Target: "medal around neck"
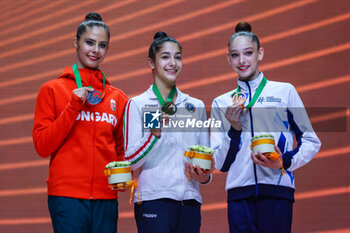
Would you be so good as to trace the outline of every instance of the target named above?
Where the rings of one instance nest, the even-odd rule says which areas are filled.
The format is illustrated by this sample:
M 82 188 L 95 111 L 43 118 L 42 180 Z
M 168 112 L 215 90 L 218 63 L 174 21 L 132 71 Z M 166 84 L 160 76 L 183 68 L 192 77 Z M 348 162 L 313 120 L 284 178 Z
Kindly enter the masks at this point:
M 162 111 L 167 114 L 170 115 L 174 115 L 177 111 L 177 107 L 174 103 L 169 101 L 170 102 L 165 102 L 165 103 L 162 107 Z
M 104 90 L 102 95 L 101 92 L 100 92 L 96 90 L 89 92 L 87 99 L 88 103 L 92 105 L 96 105 L 100 103 L 102 100 L 105 94 L 105 75 L 101 72 L 103 76 L 103 88 Z M 72 67 L 74 74 L 77 86 L 79 88 L 83 87 L 82 83 L 81 78 L 78 67 L 77 68 L 76 62 Z
M 158 100 L 162 107 L 162 112 L 163 112 L 169 115 L 173 115 L 175 114 L 177 110 L 177 106 L 172 101 L 173 98 L 176 92 L 176 86 L 173 87 L 168 96 L 165 102 L 156 84 L 155 85 L 154 83 L 152 88 Z
M 263 77 L 260 83 L 255 92 L 255 93 L 249 103 L 245 106 L 244 107 L 248 109 L 252 107 L 255 103 L 263 90 L 267 82 L 267 79 L 264 77 Z M 234 97 L 234 95 L 239 94 L 245 94 L 241 92 L 240 86 L 238 86 L 236 90 L 235 90 L 231 96 Z M 245 97 L 247 97 L 246 95 Z

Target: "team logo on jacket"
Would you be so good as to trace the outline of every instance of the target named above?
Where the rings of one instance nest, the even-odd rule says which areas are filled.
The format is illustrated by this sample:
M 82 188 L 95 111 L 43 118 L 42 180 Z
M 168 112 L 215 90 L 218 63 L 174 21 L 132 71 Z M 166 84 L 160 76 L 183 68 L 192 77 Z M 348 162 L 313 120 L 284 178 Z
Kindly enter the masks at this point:
M 261 103 L 265 101 L 264 98 L 265 97 L 259 97 L 257 101 L 259 103 Z
M 188 112 L 193 113 L 194 113 L 196 109 L 194 105 L 191 103 L 187 102 L 186 104 L 185 102 L 185 107 Z
M 111 99 L 110 102 L 110 107 L 112 111 L 115 111 L 116 109 L 116 101 L 113 99 Z
M 157 111 L 144 111 L 143 113 L 143 117 L 144 129 L 159 129 L 161 125 L 161 120 L 160 118 L 161 114 L 159 110 L 155 110 Z

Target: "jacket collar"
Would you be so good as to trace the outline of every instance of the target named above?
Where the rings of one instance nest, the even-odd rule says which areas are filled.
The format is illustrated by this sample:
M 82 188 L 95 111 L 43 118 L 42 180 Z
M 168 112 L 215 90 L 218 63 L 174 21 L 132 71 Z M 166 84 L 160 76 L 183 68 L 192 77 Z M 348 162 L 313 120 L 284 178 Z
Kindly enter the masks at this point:
M 102 85 L 103 81 L 103 76 L 101 71 L 99 70 L 95 70 L 87 68 L 82 68 L 84 69 L 79 69 L 81 79 L 83 86 L 91 86 L 94 88 L 98 88 Z M 67 78 L 75 80 L 74 71 L 73 73 L 72 67 L 66 67 L 64 71 L 58 78 L 58 79 L 63 78 Z M 105 81 L 106 85 L 111 83 L 106 79 Z
M 187 100 L 189 96 L 188 94 L 182 93 L 176 86 L 177 96 L 175 102 L 175 104 L 179 104 Z M 153 100 L 157 100 L 157 97 L 154 92 L 152 87 L 153 85 L 153 84 L 151 85 L 150 86 L 146 92 L 149 98 L 149 99 Z
M 248 87 L 248 84 L 250 88 L 253 93 L 258 87 L 260 83 L 264 76 L 262 72 L 260 72 L 258 76 L 258 77 L 251 81 L 242 81 L 238 79 L 238 85 L 240 86 L 241 90 L 242 91 L 246 92 L 250 89 Z

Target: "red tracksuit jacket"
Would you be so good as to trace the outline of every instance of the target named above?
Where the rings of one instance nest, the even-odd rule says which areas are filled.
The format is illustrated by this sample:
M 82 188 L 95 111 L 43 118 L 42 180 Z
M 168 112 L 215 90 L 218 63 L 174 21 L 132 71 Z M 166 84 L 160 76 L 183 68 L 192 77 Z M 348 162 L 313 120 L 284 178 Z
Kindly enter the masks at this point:
M 112 199 L 117 198 L 117 193 L 108 188 L 107 178 L 104 174 L 104 168 L 107 163 L 117 160 L 123 160 L 124 151 L 122 130 L 123 124 L 123 113 L 128 97 L 120 90 L 111 86 L 107 79 L 105 86 L 105 95 L 101 103 L 95 105 L 85 104 L 71 91 L 77 88 L 72 67 L 66 67 L 64 73 L 55 80 L 51 80 L 43 85 L 39 91 L 36 103 L 33 132 L 33 139 L 36 151 L 42 157 L 50 157 L 49 177 L 47 181 L 48 185 L 48 195 L 63 196 L 84 199 Z M 83 86 L 91 86 L 103 94 L 103 77 L 100 71 L 86 68 L 79 69 Z

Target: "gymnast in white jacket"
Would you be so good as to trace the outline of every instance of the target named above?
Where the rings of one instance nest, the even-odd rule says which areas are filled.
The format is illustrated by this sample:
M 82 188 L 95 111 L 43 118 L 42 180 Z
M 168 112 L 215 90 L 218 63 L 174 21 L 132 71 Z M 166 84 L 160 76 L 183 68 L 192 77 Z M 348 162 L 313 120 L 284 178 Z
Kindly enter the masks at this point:
M 204 102 L 181 92 L 176 86 L 176 80 L 182 69 L 182 49 L 180 44 L 173 38 L 162 32 L 157 32 L 149 50 L 149 64 L 153 72 L 154 82 L 145 93 L 130 99 L 126 106 L 124 131 L 125 149 L 125 160 L 131 162 L 132 170 L 140 169 L 138 187 L 134 195 L 135 209 L 135 217 L 139 232 L 161 233 L 182 232 L 194 233 L 199 232 L 201 223 L 200 208 L 202 201 L 198 183 L 210 183 L 213 165 L 209 173 L 205 173 L 198 167 L 193 167 L 190 163 L 186 163 L 184 152 L 192 145 L 198 145 L 209 146 L 209 137 L 208 130 L 197 130 L 179 129 L 166 131 L 165 125 L 173 119 L 163 113 L 171 114 L 177 111 L 203 121 L 207 120 Z M 151 125 L 151 130 L 144 129 Z M 190 177 L 186 174 L 186 170 Z
M 226 186 L 228 207 L 228 216 L 230 232 L 286 233 L 291 232 L 292 212 L 292 205 L 294 201 L 294 171 L 309 162 L 319 150 L 321 143 L 313 130 L 303 104 L 295 88 L 289 83 L 270 81 L 259 69 L 259 62 L 263 59 L 264 51 L 260 45 L 258 37 L 250 31 L 251 27 L 248 23 L 242 22 L 236 26 L 236 33 L 229 39 L 227 58 L 229 63 L 238 76 L 237 88 L 214 99 L 212 104 L 211 117 L 223 121 L 221 129 L 211 129 L 211 146 L 215 151 L 214 156 L 217 169 L 223 172 L 227 172 Z M 251 151 L 251 140 L 254 136 L 273 135 L 276 143 L 277 161 L 266 157 L 260 151 L 256 154 Z M 247 98 L 242 107 L 241 103 L 233 102 L 233 96 L 240 91 Z M 293 147 L 294 138 L 296 139 L 297 145 Z

